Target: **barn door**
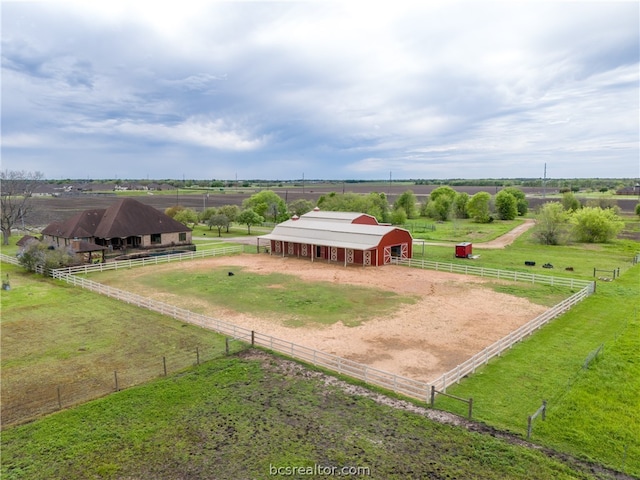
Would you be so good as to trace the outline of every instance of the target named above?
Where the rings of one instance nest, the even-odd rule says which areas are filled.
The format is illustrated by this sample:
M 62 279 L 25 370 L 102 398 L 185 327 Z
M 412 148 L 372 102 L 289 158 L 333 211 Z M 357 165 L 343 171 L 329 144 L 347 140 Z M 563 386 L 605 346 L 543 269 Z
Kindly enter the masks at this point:
M 408 257 L 408 245 L 409 244 L 405 243 L 401 245 L 401 258 L 403 259 L 407 259 Z
M 391 253 L 391 248 L 390 246 L 386 246 L 384 247 L 383 262 L 384 264 L 388 264 L 391 263 L 392 256 Z

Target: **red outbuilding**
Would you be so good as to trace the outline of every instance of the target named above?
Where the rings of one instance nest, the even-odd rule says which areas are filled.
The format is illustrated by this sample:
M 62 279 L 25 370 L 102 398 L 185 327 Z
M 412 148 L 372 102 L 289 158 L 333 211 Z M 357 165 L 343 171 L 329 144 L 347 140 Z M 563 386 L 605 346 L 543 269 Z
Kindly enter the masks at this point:
M 460 258 L 470 258 L 472 255 L 472 244 L 469 242 L 464 242 L 462 243 L 456 244 L 455 249 L 455 257 Z
M 380 225 L 373 216 L 361 213 L 321 211 L 317 209 L 299 217 L 295 217 L 277 225 L 270 234 L 258 237 L 258 247 L 261 240 L 268 240 L 271 255 L 292 256 L 308 258 L 312 261 L 324 260 L 330 262 L 340 262 L 346 266 L 350 264 L 369 266 L 379 266 L 392 263 L 394 259 L 412 258 L 412 236 L 407 230 L 389 225 Z

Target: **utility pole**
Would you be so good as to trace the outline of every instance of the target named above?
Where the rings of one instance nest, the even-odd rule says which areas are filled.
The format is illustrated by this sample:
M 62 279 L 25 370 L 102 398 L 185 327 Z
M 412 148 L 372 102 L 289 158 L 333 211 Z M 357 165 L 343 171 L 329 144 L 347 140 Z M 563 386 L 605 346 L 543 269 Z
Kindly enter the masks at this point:
M 543 187 L 543 198 L 546 198 L 546 173 L 547 165 L 545 161 L 544 168 Z

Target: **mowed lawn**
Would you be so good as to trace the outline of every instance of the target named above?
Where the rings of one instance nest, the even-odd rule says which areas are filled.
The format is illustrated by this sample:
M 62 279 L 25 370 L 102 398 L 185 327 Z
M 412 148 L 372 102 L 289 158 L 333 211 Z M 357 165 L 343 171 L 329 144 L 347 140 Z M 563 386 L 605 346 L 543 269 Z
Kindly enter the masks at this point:
M 341 321 L 348 326 L 355 326 L 366 320 L 392 312 L 402 305 L 415 303 L 416 298 L 377 288 L 344 284 L 339 285 L 324 281 L 304 281 L 294 275 L 275 273 L 254 273 L 237 266 L 220 266 L 202 271 L 191 271 L 186 263 L 185 268 L 157 273 L 153 267 L 142 267 L 135 270 L 136 292 L 141 286 L 148 291 L 171 293 L 178 301 L 181 297 L 191 311 L 205 313 L 206 308 L 216 306 L 279 321 L 288 326 L 302 326 L 310 323 L 331 324 Z M 122 281 L 122 272 L 108 271 L 89 275 L 89 279 L 118 288 Z M 229 277 L 229 271 L 235 274 Z
M 169 372 L 195 364 L 200 359 L 214 358 L 225 353 L 225 338 L 211 331 L 191 325 L 186 325 L 169 318 L 97 294 L 37 275 L 27 273 L 21 268 L 2 263 L 3 278 L 9 275 L 11 290 L 0 293 L 1 309 L 2 425 L 18 420 L 43 405 L 45 412 L 58 405 L 58 386 L 63 406 L 114 391 L 117 375 L 120 389 L 164 374 L 165 364 Z

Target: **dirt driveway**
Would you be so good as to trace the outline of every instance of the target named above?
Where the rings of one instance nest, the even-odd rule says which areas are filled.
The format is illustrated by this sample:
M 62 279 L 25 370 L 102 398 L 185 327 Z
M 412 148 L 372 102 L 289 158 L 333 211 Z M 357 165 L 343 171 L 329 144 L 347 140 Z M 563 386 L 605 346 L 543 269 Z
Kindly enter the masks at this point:
M 257 273 L 276 272 L 297 276 L 303 281 L 319 281 L 375 287 L 419 298 L 415 304 L 403 306 L 390 315 L 371 319 L 356 327 L 348 327 L 341 322 L 328 326 L 319 325 L 300 327 L 289 327 L 282 322 L 260 318 L 210 304 L 197 303 L 205 314 L 243 327 L 372 366 L 376 368 L 423 381 L 431 381 L 528 321 L 545 311 L 545 307 L 534 304 L 525 299 L 495 292 L 482 286 L 487 280 L 476 277 L 398 266 L 371 267 L 343 266 L 287 257 L 251 254 L 244 254 L 183 263 L 153 266 L 154 273 L 185 268 L 194 275 L 218 267 L 242 266 L 244 270 Z M 127 271 L 128 284 L 133 292 L 186 308 L 193 308 L 194 300 L 182 298 L 169 292 L 160 292 L 144 288 L 135 281 L 135 276 L 149 271 L 143 268 Z

